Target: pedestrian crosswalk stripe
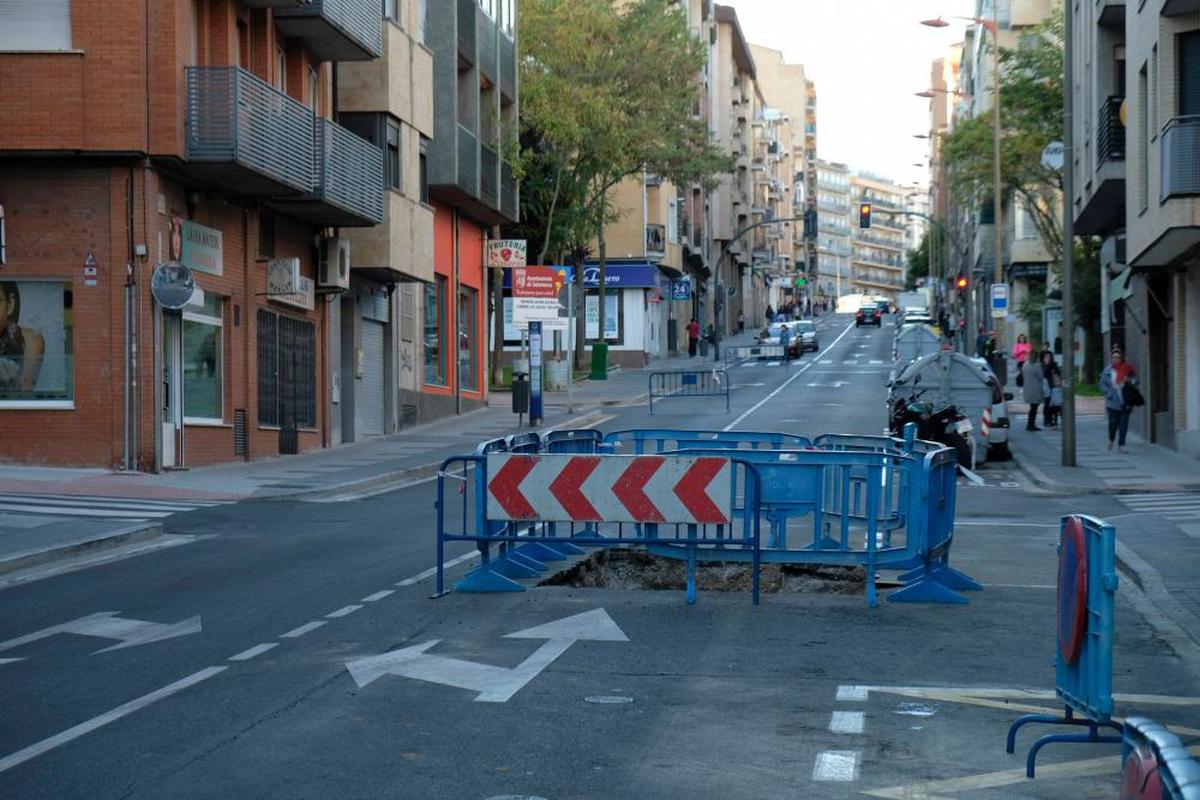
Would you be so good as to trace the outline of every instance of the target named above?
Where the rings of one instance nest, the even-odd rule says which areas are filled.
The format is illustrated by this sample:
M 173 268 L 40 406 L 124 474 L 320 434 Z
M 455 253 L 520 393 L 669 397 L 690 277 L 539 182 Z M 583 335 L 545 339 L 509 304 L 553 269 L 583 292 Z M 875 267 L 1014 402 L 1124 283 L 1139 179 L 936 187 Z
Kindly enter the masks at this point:
M 30 503 L 48 503 L 71 505 L 102 505 L 108 507 L 116 506 L 168 510 L 189 510 L 199 507 L 222 505 L 225 501 L 192 500 L 184 501 L 148 499 L 128 497 L 41 494 L 31 493 L 27 494 L 0 494 L 0 501 L 14 499 Z
M 219 501 L 174 501 L 96 496 L 76 496 L 33 494 L 0 494 L 0 513 L 47 516 L 133 520 L 163 519 L 174 514 L 223 504 Z

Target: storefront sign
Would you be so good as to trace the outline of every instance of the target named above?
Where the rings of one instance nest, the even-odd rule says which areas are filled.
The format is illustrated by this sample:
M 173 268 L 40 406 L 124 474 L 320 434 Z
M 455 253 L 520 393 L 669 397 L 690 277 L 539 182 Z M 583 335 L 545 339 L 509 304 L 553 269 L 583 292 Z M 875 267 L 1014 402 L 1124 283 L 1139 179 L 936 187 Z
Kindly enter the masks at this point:
M 301 276 L 299 257 L 269 259 L 267 267 L 267 290 L 268 296 L 287 295 L 295 294 L 299 289 Z
M 272 295 L 268 298 L 272 301 L 311 311 L 315 309 L 315 285 L 313 280 L 304 276 L 299 276 L 297 291 L 288 294 Z
M 219 276 L 223 274 L 222 233 L 218 230 L 210 228 L 188 220 L 180 220 L 176 218 L 180 227 L 181 238 L 179 256 L 179 261 L 192 270 Z M 174 234 L 172 238 L 174 244 Z
M 490 268 L 520 268 L 526 266 L 526 255 L 527 245 L 526 240 L 509 239 L 505 240 L 491 240 L 486 243 L 485 265 Z
M 564 274 L 550 267 L 534 266 L 512 269 L 513 320 L 518 323 L 526 323 L 536 321 L 554 321 L 559 318 L 560 307 L 559 296 L 565 280 Z
M 618 294 L 605 294 L 605 324 L 604 339 L 619 339 L 618 316 Z M 589 339 L 599 339 L 599 296 L 590 294 L 586 297 L 585 310 L 585 317 L 586 321 L 585 336 Z

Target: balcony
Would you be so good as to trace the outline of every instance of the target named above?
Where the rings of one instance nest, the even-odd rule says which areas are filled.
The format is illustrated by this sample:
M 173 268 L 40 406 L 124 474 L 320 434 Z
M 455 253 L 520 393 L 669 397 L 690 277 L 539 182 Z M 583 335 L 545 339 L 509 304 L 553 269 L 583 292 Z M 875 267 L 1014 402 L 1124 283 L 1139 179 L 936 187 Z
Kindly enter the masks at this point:
M 1161 137 L 1162 201 L 1174 197 L 1200 195 L 1200 115 L 1173 118 L 1164 126 Z
M 476 63 L 477 54 L 476 43 L 476 12 L 479 8 L 476 0 L 457 0 L 457 43 L 460 66 Z
M 494 83 L 498 83 L 497 42 L 497 26 L 491 17 L 486 13 L 482 7 L 476 6 L 476 21 L 478 48 L 478 61 L 480 72 L 489 80 Z
M 665 225 L 657 224 L 647 224 L 645 227 L 645 252 L 648 259 L 656 258 L 660 259 L 664 257 L 666 252 L 666 229 Z
M 302 39 L 321 61 L 357 61 L 378 58 L 382 53 L 382 17 L 380 4 L 375 0 L 307 0 L 300 4 L 292 3 L 284 5 L 277 4 L 274 16 L 277 26 L 284 35 Z
M 501 164 L 500 206 L 502 214 L 507 222 L 519 222 L 519 189 L 513 175 L 511 165 L 506 161 Z
M 1120 108 L 1125 98 L 1118 96 L 1111 96 L 1102 104 L 1099 114 L 1096 137 L 1097 162 L 1098 166 L 1102 165 L 1107 161 L 1125 161 L 1125 128 L 1120 119 Z
M 186 71 L 187 90 L 185 159 L 187 171 L 197 178 L 209 182 L 226 194 L 245 196 L 285 196 L 310 192 L 315 184 L 314 155 L 314 116 L 311 110 L 242 69 L 235 67 L 189 67 Z
M 457 124 L 457 131 L 457 183 L 458 187 L 468 194 L 478 196 L 478 166 L 477 141 L 475 135 L 463 125 Z
M 495 150 L 481 143 L 480 152 L 480 199 L 486 204 L 495 208 L 499 208 L 498 181 L 499 160 Z
M 1123 29 L 1125 24 L 1125 0 L 1098 0 L 1098 16 L 1097 21 L 1100 26 L 1117 29 Z
M 1164 16 L 1174 16 L 1192 13 L 1200 10 L 1200 0 L 1164 0 L 1160 13 Z
M 302 196 L 282 199 L 271 203 L 283 212 L 318 226 L 356 227 L 377 225 L 384 220 L 384 175 L 382 151 L 371 143 L 334 122 L 318 117 L 315 123 L 314 182 L 310 191 Z
M 515 100 L 517 83 L 516 52 L 514 41 L 502 32 L 500 36 L 499 49 L 499 85 L 502 96 L 510 100 Z

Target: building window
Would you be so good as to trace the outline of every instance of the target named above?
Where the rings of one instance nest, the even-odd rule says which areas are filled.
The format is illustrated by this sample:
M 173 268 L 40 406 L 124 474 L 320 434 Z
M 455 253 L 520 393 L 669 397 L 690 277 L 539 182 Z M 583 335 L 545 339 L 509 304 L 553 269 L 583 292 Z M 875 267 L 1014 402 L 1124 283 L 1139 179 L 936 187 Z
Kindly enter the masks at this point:
M 22 281 L 0 280 L 0 408 L 71 407 L 73 399 L 73 296 L 70 282 L 54 281 Z
M 320 114 L 320 84 L 318 71 L 310 66 L 308 73 L 309 103 L 310 107 L 316 114 Z
M 1138 73 L 1138 112 L 1139 116 L 1138 121 L 1141 134 L 1138 144 L 1139 171 L 1138 180 L 1138 207 L 1140 211 L 1145 211 L 1148 206 L 1148 173 L 1149 169 L 1150 117 L 1148 106 L 1148 83 L 1147 66 L 1144 62 Z
M 400 20 L 400 0 L 383 0 L 383 19 L 398 23 Z
M 186 306 L 183 312 L 183 366 L 185 422 L 223 422 L 223 357 L 222 316 L 223 298 L 205 292 L 202 304 L 197 306 Z
M 434 283 L 425 283 L 423 308 L 424 316 L 424 363 L 426 384 L 442 386 L 447 385 L 445 359 L 446 355 L 443 345 L 445 341 L 446 296 L 447 278 L 436 274 Z
M 476 329 L 477 298 L 478 294 L 474 288 L 460 287 L 457 312 L 458 334 L 458 353 L 459 385 L 463 390 L 478 390 L 476 362 L 477 356 L 478 333 Z
M 258 227 L 258 254 L 260 258 L 274 258 L 276 253 L 275 247 L 276 229 L 276 220 L 274 211 L 264 206 L 259 208 Z
M 401 189 L 400 125 L 395 121 L 389 118 L 386 123 L 386 146 L 384 151 L 385 159 L 385 178 L 388 186 L 395 189 Z
M 0 0 L 0 50 L 69 50 L 71 46 L 71 17 L 69 0 L 38 0 L 34 3 L 23 0 Z
M 282 315 L 266 309 L 259 309 L 257 319 L 258 416 L 260 425 L 279 426 L 290 416 L 295 419 L 297 427 L 316 427 L 315 330 L 311 323 Z
M 283 47 L 277 45 L 275 49 L 275 73 L 273 77 L 273 84 L 275 88 L 281 92 L 286 92 L 286 56 Z
M 415 39 L 418 43 L 425 44 L 426 14 L 426 10 L 427 0 L 417 0 L 417 10 L 416 29 L 413 33 Z
M 429 203 L 429 189 L 427 167 L 427 148 L 428 140 L 422 137 L 420 144 L 419 163 L 420 199 L 422 203 Z

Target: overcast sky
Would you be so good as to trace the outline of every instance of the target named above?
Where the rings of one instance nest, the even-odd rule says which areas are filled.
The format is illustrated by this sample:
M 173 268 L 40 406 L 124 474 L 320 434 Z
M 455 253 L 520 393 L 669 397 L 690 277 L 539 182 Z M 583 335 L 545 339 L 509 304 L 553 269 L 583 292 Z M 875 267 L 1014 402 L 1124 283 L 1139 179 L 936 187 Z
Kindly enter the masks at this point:
M 913 134 L 928 132 L 929 102 L 912 94 L 929 88 L 930 61 L 943 55 L 948 45 L 961 40 L 967 21 L 949 19 L 949 15 L 972 15 L 975 0 L 779 0 L 726 0 L 737 12 L 744 34 L 750 42 L 781 50 L 789 63 L 803 63 L 809 79 L 816 83 L 818 122 L 818 156 L 854 167 L 880 173 L 901 183 L 928 182 L 928 170 L 914 167 L 913 162 L 928 162 L 928 142 L 912 138 Z M 946 15 L 952 26 L 939 29 L 919 25 L 920 20 Z

